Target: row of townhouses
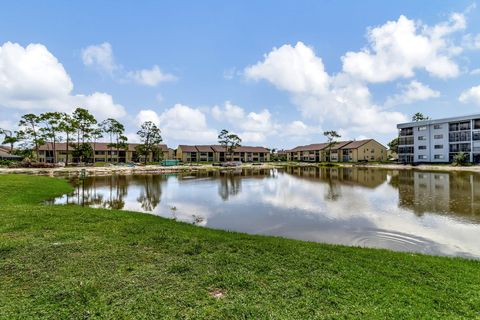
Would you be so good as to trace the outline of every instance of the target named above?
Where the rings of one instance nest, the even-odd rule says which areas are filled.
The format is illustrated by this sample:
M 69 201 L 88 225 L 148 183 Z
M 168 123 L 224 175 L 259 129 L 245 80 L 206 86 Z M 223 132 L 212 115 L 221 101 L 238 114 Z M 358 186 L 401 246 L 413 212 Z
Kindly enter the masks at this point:
M 87 161 L 90 162 L 117 162 L 121 163 L 130 162 L 137 162 L 145 160 L 136 153 L 136 146 L 139 144 L 131 143 L 127 144 L 127 148 L 116 150 L 116 148 L 110 148 L 108 143 L 97 142 L 99 143 L 90 143 L 93 151 L 93 157 Z M 55 158 L 57 162 L 66 162 L 67 156 L 67 143 L 56 143 L 54 148 L 53 143 L 47 143 L 39 147 L 39 162 L 53 162 Z M 168 147 L 164 144 L 159 144 L 157 153 L 150 153 L 147 158 L 148 163 L 160 159 L 174 159 L 174 150 Z M 78 162 L 79 160 L 73 156 L 73 147 L 69 145 L 68 152 L 68 162 Z M 55 152 L 56 157 L 53 157 Z
M 235 148 L 232 154 L 227 153 L 224 146 L 216 145 L 179 145 L 176 151 L 176 158 L 184 162 L 218 162 L 231 161 L 254 162 L 261 162 L 270 161 L 270 153 L 269 149 L 263 147 L 247 146 L 243 146 Z
M 429 162 L 434 163 L 451 162 L 457 153 L 463 152 L 468 154 L 470 162 L 480 163 L 480 114 L 456 117 L 433 120 L 428 120 L 398 124 L 399 133 L 398 154 L 399 163 L 420 163 Z
M 163 143 L 158 146 L 158 152 L 150 153 L 147 158 L 147 162 L 152 162 L 160 160 L 175 159 L 185 162 L 222 162 L 226 161 L 259 162 L 270 161 L 270 151 L 266 148 L 262 147 L 242 146 L 236 148 L 232 154 L 228 154 L 223 146 L 217 145 L 181 145 L 175 150 L 169 148 Z M 118 163 L 144 161 L 143 157 L 137 154 L 136 149 L 138 144 L 132 143 L 128 143 L 126 149 L 121 149 L 111 148 L 108 143 L 97 142 L 99 143 L 91 143 L 93 154 L 92 158 L 88 159 L 88 162 L 120 162 Z M 56 143 L 54 148 L 53 143 L 47 143 L 39 147 L 39 161 L 50 163 L 55 161 L 60 162 L 66 162 L 67 158 L 67 143 Z M 69 145 L 68 152 L 68 162 L 78 162 L 79 160 L 73 156 L 73 147 Z
M 371 161 L 387 161 L 387 148 L 380 143 L 373 139 L 365 139 L 367 140 L 349 141 L 343 141 L 335 142 L 332 146 L 327 143 L 312 144 L 303 146 L 299 146 L 286 151 L 288 161 L 321 162 L 348 162 Z

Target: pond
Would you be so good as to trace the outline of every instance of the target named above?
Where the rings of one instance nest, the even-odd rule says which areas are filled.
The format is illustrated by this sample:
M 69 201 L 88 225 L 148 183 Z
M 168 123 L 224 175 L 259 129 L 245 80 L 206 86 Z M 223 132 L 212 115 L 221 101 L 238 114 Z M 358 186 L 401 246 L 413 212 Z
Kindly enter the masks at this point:
M 368 168 L 344 168 L 288 167 L 284 169 L 258 169 L 230 171 L 217 171 L 167 175 L 136 175 L 87 177 L 83 185 L 77 182 L 75 192 L 52 200 L 54 204 L 74 203 L 97 207 L 139 211 L 192 223 L 205 227 L 328 243 L 380 248 L 402 251 L 419 252 L 429 254 L 480 258 L 480 174 L 452 172 L 448 173 L 405 170 L 388 170 Z

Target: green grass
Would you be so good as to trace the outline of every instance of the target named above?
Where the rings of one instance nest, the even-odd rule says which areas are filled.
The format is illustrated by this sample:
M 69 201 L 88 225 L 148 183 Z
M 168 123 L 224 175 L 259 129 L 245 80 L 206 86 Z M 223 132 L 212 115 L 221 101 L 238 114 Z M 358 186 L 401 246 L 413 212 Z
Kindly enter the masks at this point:
M 480 318 L 480 262 L 468 260 L 329 245 L 211 230 L 139 213 L 87 208 L 79 206 L 48 206 L 41 203 L 44 199 L 70 191 L 71 187 L 63 180 L 38 176 L 0 175 L 0 319 L 247 319 L 359 319 L 409 319 Z M 223 293 L 221 298 L 212 297 L 212 293 Z

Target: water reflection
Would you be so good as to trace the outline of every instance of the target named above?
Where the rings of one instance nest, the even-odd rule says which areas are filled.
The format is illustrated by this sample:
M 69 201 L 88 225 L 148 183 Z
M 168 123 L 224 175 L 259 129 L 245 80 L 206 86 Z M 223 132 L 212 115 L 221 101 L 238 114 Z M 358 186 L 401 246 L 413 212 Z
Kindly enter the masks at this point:
M 91 177 L 86 180 L 84 191 L 78 186 L 74 194 L 55 199 L 55 203 L 81 203 L 83 192 L 85 204 L 96 207 L 112 208 L 142 211 L 210 227 L 260 234 L 275 235 L 298 239 L 352 245 L 388 248 L 395 250 L 424 252 L 434 254 L 470 256 L 480 256 L 480 243 L 477 239 L 480 232 L 480 176 L 472 173 L 448 173 L 405 171 L 392 171 L 369 168 L 337 168 L 289 167 L 282 171 L 272 170 L 215 171 L 173 175 L 150 175 Z

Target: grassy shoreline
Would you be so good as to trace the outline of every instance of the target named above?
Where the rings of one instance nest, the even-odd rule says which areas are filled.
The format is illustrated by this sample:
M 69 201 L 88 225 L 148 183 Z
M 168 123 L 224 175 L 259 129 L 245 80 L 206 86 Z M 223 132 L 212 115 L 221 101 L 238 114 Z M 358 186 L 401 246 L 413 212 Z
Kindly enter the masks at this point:
M 480 318 L 480 261 L 321 244 L 207 229 L 145 214 L 115 210 L 95 209 L 72 205 L 62 206 L 45 206 L 41 201 L 72 190 L 65 180 L 41 176 L 1 175 L 0 180 L 0 304 L 0 319 L 76 319 L 80 318 L 193 319 L 263 319 L 410 318 Z

